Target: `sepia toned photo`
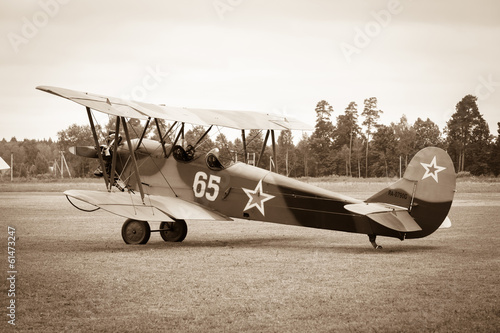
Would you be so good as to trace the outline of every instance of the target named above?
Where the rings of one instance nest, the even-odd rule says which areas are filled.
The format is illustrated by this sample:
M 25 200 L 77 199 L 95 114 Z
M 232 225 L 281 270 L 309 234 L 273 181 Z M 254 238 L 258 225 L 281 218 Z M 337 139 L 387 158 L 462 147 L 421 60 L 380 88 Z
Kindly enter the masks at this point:
M 500 330 L 499 281 L 500 147 L 500 3 L 493 1 L 331 0 L 294 1 L 230 0 L 144 1 L 10 0 L 0 3 L 1 62 L 0 105 L 0 236 L 3 240 L 0 303 L 3 310 L 1 332 L 495 332 Z

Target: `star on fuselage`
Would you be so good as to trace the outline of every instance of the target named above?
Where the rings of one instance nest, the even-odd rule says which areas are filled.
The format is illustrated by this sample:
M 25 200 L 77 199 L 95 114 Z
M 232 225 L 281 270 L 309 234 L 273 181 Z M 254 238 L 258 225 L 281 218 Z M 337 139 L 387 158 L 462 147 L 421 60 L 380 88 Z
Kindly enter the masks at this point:
M 254 207 L 260 211 L 263 216 L 265 216 L 264 203 L 269 200 L 273 199 L 275 196 L 268 194 L 263 192 L 262 187 L 262 181 L 261 179 L 254 190 L 243 188 L 242 189 L 246 194 L 250 198 L 246 205 L 243 211 L 246 211 Z
M 442 167 L 437 165 L 436 160 L 436 156 L 434 156 L 434 157 L 431 162 L 432 163 L 420 163 L 424 168 L 425 169 L 425 173 L 422 178 L 422 180 L 431 177 L 438 183 L 438 173 L 446 169 L 446 167 Z

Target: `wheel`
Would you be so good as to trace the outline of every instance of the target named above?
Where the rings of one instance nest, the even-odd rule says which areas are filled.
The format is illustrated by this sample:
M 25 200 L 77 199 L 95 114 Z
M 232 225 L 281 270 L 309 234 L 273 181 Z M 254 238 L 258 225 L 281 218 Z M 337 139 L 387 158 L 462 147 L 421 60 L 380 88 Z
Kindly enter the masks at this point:
M 160 234 L 163 240 L 167 242 L 182 242 L 185 238 L 187 234 L 188 230 L 186 222 L 183 220 L 178 220 L 174 222 L 160 222 Z
M 122 227 L 122 237 L 125 243 L 130 244 L 146 244 L 150 238 L 151 232 L 150 227 L 147 221 L 140 221 L 131 219 L 127 219 L 124 223 Z

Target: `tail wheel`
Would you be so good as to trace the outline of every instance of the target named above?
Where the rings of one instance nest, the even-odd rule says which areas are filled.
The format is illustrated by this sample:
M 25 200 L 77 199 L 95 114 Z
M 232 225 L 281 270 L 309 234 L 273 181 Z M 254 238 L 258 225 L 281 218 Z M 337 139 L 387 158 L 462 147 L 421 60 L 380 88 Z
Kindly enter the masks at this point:
M 149 239 L 151 234 L 151 230 L 149 225 L 147 221 L 142 221 L 130 219 L 127 219 L 124 223 L 122 227 L 122 237 L 125 243 L 130 244 L 146 244 Z
M 163 240 L 167 242 L 182 242 L 185 238 L 187 234 L 188 230 L 186 222 L 183 220 L 177 220 L 174 222 L 160 222 L 160 234 Z

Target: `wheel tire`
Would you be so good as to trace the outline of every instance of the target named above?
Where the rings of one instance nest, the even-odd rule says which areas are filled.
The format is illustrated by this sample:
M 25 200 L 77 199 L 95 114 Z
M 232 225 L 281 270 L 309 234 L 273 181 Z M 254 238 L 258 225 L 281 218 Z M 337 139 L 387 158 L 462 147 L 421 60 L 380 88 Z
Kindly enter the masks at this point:
M 151 234 L 151 230 L 149 225 L 147 221 L 142 221 L 130 219 L 127 219 L 124 223 L 122 227 L 122 237 L 125 243 L 130 244 L 146 244 L 149 239 Z
M 167 242 L 182 242 L 185 238 L 187 234 L 188 230 L 187 223 L 183 220 L 177 220 L 174 222 L 161 222 L 160 225 L 160 234 L 163 240 Z M 162 229 L 169 229 L 167 230 L 161 230 Z

